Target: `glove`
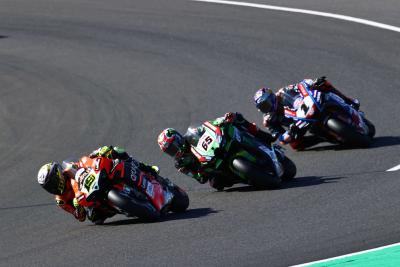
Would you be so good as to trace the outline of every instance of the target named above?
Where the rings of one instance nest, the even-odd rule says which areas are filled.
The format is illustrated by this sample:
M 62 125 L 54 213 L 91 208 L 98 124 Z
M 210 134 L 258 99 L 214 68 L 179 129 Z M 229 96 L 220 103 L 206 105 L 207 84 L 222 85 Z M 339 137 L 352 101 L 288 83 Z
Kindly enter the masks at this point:
M 83 206 L 80 206 L 77 199 L 75 197 L 73 200 L 73 205 L 75 208 L 74 214 L 73 214 L 75 218 L 81 222 L 85 221 L 86 217 L 86 212 Z
M 73 206 L 75 207 L 74 216 L 75 218 L 81 222 L 85 221 L 86 216 L 86 212 L 83 206 L 79 205 L 77 198 L 74 198 L 73 201 Z
M 160 172 L 160 170 L 158 166 L 154 165 L 152 166 L 151 167 L 151 168 L 154 172 L 155 173 L 158 175 Z
M 111 156 L 113 149 L 113 147 L 111 146 L 103 146 L 95 150 L 91 153 L 89 155 L 90 158 L 101 157 L 107 157 L 107 158 Z
M 139 168 L 144 171 L 147 172 L 149 172 L 157 176 L 160 172 L 159 167 L 155 165 L 151 166 L 153 165 L 148 165 L 144 163 L 140 163 Z
M 350 103 L 350 107 L 351 106 L 356 110 L 358 111 L 360 107 L 360 101 L 357 99 L 352 99 L 352 103 Z
M 76 197 L 75 199 L 74 197 L 73 201 L 73 205 L 76 209 L 80 207 L 79 203 Z
M 224 118 L 225 122 L 230 123 L 232 123 L 234 121 L 235 117 L 235 113 L 231 112 L 229 112 L 225 114 Z
M 318 87 L 319 86 L 323 85 L 324 84 L 326 80 L 326 76 L 324 76 L 317 78 L 315 81 L 314 86 Z

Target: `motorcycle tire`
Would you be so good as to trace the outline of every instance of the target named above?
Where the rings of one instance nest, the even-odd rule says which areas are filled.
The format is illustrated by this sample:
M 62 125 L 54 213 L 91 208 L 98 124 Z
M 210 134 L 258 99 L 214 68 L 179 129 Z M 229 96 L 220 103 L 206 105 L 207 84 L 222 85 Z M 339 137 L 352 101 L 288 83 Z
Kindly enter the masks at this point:
M 263 170 L 258 166 L 242 158 L 235 158 L 232 163 L 232 167 L 237 171 L 245 176 L 249 181 L 253 185 L 257 187 L 274 188 L 278 188 L 280 185 L 282 180 L 278 177 L 276 175 L 272 175 L 268 172 Z
M 132 198 L 134 197 L 129 197 L 122 195 L 117 189 L 113 189 L 109 191 L 107 196 L 113 207 L 124 214 L 128 216 L 135 216 L 146 220 L 147 221 L 154 221 L 160 218 L 160 212 L 156 210 L 156 208 L 148 202 L 143 200 Z
M 171 203 L 171 211 L 177 213 L 185 212 L 189 205 L 189 198 L 186 192 L 177 186 L 175 185 L 173 188 L 173 192 L 174 196 Z
M 366 147 L 370 146 L 372 142 L 372 138 L 371 137 L 367 135 L 363 135 L 357 132 L 354 127 L 350 126 L 339 120 L 334 118 L 330 118 L 326 123 L 327 127 L 338 135 L 343 139 L 342 142 L 345 145 L 353 147 Z
M 287 181 L 292 180 L 295 176 L 297 172 L 297 168 L 293 161 L 287 157 L 285 156 L 281 161 L 282 167 L 283 165 L 284 172 L 281 178 L 283 181 Z
M 375 135 L 376 131 L 375 127 L 372 122 L 365 118 L 363 118 L 363 119 L 369 130 L 368 133 L 368 137 L 369 135 L 372 139 Z

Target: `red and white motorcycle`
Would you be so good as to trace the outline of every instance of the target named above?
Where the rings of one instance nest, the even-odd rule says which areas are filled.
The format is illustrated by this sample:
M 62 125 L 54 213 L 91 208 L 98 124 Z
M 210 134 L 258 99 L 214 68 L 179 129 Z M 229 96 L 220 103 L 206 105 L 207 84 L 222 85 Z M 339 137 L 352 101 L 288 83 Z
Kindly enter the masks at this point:
M 78 183 L 79 192 L 75 192 L 78 203 L 83 206 L 93 208 L 100 207 L 115 213 L 123 214 L 129 217 L 138 217 L 150 221 L 157 220 L 161 215 L 170 212 L 182 212 L 186 210 L 189 204 L 189 199 L 187 193 L 182 189 L 167 179 L 160 176 L 154 172 L 145 171 L 140 168 L 140 163 L 131 158 L 123 161 L 119 160 L 114 160 L 103 157 L 92 158 L 86 157 L 82 157 L 78 163 L 79 169 L 76 174 L 75 179 Z

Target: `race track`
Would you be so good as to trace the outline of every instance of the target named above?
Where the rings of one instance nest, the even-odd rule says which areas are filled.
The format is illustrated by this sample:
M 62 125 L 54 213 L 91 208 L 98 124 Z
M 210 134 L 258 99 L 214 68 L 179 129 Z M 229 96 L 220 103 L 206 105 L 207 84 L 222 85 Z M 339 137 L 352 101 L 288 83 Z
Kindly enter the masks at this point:
M 400 104 L 400 33 L 339 20 L 307 15 L 179 0 L 114 0 L 68 0 L 2 0 L 0 4 L 0 165 L 1 172 L 0 187 L 0 266 L 248 266 L 288 266 L 400 242 L 400 191 L 399 172 L 384 172 L 400 163 Z M 297 165 L 298 177 L 278 190 L 255 191 L 244 185 L 218 193 L 206 185 L 201 185 L 176 171 L 170 158 L 160 152 L 156 140 L 158 133 L 166 127 L 173 127 L 183 132 L 189 124 L 221 116 L 228 111 L 239 111 L 248 119 L 261 124 L 261 116 L 253 106 L 252 95 L 261 86 L 278 87 L 308 77 L 325 75 L 345 93 L 358 98 L 367 116 L 377 126 L 377 136 L 373 147 L 366 149 L 340 150 L 326 144 L 310 151 L 294 152 L 288 148 L 287 153 Z M 56 207 L 52 197 L 37 185 L 36 177 L 39 166 L 49 161 L 85 154 L 103 144 L 122 145 L 138 159 L 159 166 L 162 174 L 187 190 L 192 201 L 186 214 L 169 216 L 160 222 L 148 224 L 117 215 L 104 226 L 95 226 L 88 222 L 79 223 Z M 356 0 L 323 2 L 315 0 L 264 1 L 258 3 L 282 5 L 355 16 L 400 26 L 400 2 L 395 0 L 365 1 L 361 8 Z

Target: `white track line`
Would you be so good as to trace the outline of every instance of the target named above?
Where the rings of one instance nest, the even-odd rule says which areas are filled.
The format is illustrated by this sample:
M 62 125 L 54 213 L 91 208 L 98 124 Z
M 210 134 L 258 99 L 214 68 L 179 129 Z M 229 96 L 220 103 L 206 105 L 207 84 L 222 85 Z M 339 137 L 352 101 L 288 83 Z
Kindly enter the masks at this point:
M 252 3 L 231 1 L 217 0 L 191 0 L 198 2 L 205 2 L 221 4 L 240 6 L 250 7 L 273 10 L 289 12 L 306 14 L 319 16 L 332 18 L 342 20 L 349 21 L 374 27 L 388 30 L 400 33 L 400 27 L 398 27 L 369 20 L 348 16 L 337 14 L 310 10 L 293 8 L 289 8 L 285 7 L 268 5 Z
M 398 165 L 394 167 L 387 170 L 385 171 L 389 172 L 396 171 L 400 170 L 400 165 Z
M 293 267 L 304 267 L 309 265 L 312 264 L 320 263 L 329 261 L 336 260 L 352 256 L 354 256 L 362 254 L 376 251 L 400 245 L 400 243 L 397 243 L 393 244 L 376 248 L 362 251 L 348 254 L 336 257 L 326 259 L 322 260 L 316 261 L 311 262 L 292 266 Z

